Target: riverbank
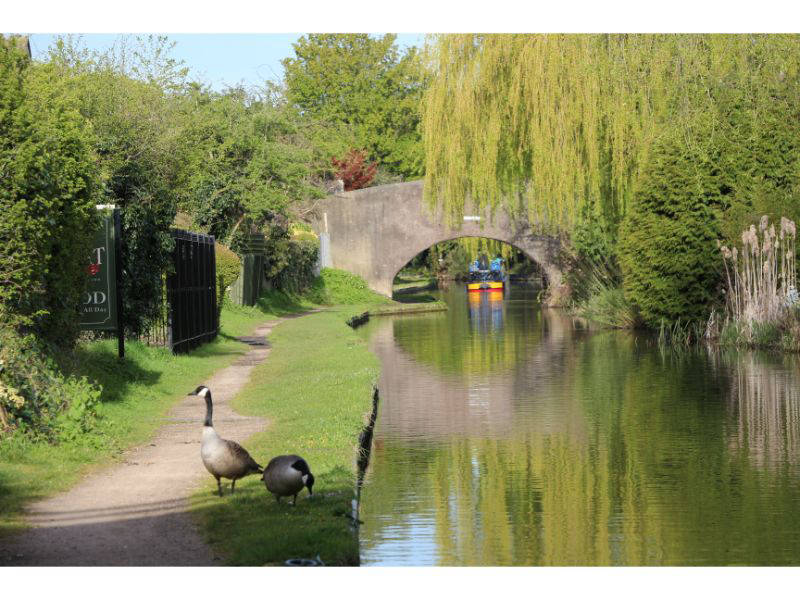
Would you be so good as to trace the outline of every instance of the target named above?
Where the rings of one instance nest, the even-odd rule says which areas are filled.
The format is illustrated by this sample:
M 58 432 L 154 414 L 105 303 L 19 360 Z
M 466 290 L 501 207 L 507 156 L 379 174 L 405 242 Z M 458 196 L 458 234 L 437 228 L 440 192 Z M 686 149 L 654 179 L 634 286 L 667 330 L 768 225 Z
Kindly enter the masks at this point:
M 433 289 L 437 288 L 437 279 L 431 275 L 414 273 L 404 273 L 397 276 L 393 284 L 393 297 L 400 295 L 422 291 Z
M 345 323 L 351 315 L 368 311 L 370 304 L 337 307 L 282 323 L 268 338 L 271 349 L 269 360 L 253 370 L 250 382 L 233 401 L 233 407 L 238 413 L 268 418 L 271 424 L 268 430 L 242 442 L 261 465 L 280 454 L 298 454 L 306 459 L 315 477 L 314 494 L 300 493 L 295 507 L 285 498 L 279 505 L 256 475 L 239 482 L 235 495 L 215 496 L 216 486 L 213 477 L 192 496 L 192 510 L 213 549 L 233 565 L 283 564 L 289 558 L 319 558 L 327 565 L 357 565 L 359 560 L 357 534 L 349 517 L 354 496 L 358 440 L 372 407 L 372 388 L 379 376 L 379 361 L 369 350 L 365 341 Z
M 75 351 L 74 374 L 86 377 L 103 386 L 97 424 L 89 433 L 55 445 L 44 441 L 36 441 L 19 433 L 0 439 L 0 537 L 25 528 L 23 506 L 70 488 L 89 473 L 120 459 L 124 450 L 147 441 L 163 423 L 169 410 L 201 381 L 245 355 L 250 348 L 235 338 L 251 333 L 259 322 L 308 309 L 313 306 L 311 302 L 279 293 L 273 293 L 262 298 L 256 307 L 242 307 L 226 304 L 221 315 L 221 331 L 216 340 L 184 355 L 173 355 L 169 350 L 131 341 L 126 341 L 126 359 L 121 363 L 116 356 L 116 339 L 81 344 Z

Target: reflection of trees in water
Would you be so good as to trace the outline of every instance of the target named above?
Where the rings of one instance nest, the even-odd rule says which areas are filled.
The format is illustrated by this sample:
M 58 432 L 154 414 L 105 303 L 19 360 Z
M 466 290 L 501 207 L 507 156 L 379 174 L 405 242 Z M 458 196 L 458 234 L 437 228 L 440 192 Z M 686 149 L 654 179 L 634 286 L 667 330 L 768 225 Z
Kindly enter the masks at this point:
M 755 352 L 741 353 L 723 353 L 720 361 L 732 370 L 732 383 L 729 395 L 728 408 L 732 421 L 729 442 L 731 449 L 743 452 L 754 466 L 761 468 L 776 469 L 788 464 L 796 468 L 800 463 L 800 368 L 796 356 L 771 357 Z
M 797 466 L 800 425 L 797 361 L 789 360 L 777 364 L 749 355 L 725 359 L 701 352 L 660 353 L 641 338 L 609 331 L 568 347 L 558 364 L 569 365 L 560 387 L 526 389 L 518 378 L 514 391 L 528 394 L 526 402 L 515 398 L 503 429 L 453 430 L 424 445 L 424 453 L 416 455 L 414 435 L 382 438 L 378 471 L 368 485 L 364 527 L 369 539 L 379 539 L 381 524 L 370 518 L 370 514 L 390 515 L 396 524 L 423 514 L 433 521 L 439 564 L 688 564 L 800 564 L 800 488 L 797 470 L 778 467 Z M 530 356 L 519 368 L 526 373 L 535 362 Z M 403 504 L 413 497 L 413 507 Z

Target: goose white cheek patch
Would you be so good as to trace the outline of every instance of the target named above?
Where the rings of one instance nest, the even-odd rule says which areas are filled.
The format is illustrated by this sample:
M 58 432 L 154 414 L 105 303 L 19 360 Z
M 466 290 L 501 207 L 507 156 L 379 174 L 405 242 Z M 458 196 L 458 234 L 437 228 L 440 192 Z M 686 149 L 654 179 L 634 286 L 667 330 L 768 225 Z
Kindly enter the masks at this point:
M 306 484 L 308 479 L 308 475 L 304 475 L 303 474 L 302 479 L 303 484 Z

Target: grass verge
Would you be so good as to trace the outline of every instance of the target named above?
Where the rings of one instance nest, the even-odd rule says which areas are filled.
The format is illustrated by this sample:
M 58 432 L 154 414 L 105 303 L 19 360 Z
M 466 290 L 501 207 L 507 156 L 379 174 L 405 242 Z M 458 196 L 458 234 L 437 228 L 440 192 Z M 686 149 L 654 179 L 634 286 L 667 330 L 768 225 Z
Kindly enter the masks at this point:
M 348 317 L 368 309 L 370 305 L 353 305 L 282 322 L 270 335 L 271 353 L 266 361 L 254 369 L 250 381 L 233 402 L 233 406 L 239 413 L 266 416 L 272 421 L 269 429 L 249 439 L 245 445 L 257 461 L 265 465 L 272 456 L 292 453 L 301 455 L 307 460 L 316 479 L 313 497 L 302 492 L 295 507 L 284 499 L 279 505 L 256 476 L 251 476 L 238 484 L 236 494 L 216 497 L 213 477 L 192 496 L 192 509 L 210 543 L 234 565 L 283 564 L 286 559 L 320 557 L 326 565 L 358 565 L 358 541 L 349 519 L 356 478 L 356 460 L 358 437 L 365 424 L 365 414 L 371 410 L 371 390 L 379 372 L 379 360 L 368 350 L 366 342 L 345 323 Z
M 437 279 L 427 274 L 410 274 L 404 273 L 397 276 L 393 283 L 393 295 L 398 295 L 431 289 L 435 289 L 437 285 Z
M 121 455 L 124 449 L 145 442 L 162 423 L 167 411 L 197 383 L 217 370 L 227 366 L 249 350 L 248 346 L 237 341 L 236 337 L 250 333 L 257 325 L 277 316 L 299 311 L 311 306 L 308 302 L 275 292 L 265 296 L 256 307 L 225 306 L 221 318 L 221 333 L 215 341 L 184 355 L 174 356 L 168 349 L 152 347 L 136 342 L 126 342 L 126 359 L 121 364 L 116 357 L 116 339 L 81 344 L 76 350 L 71 370 L 100 384 L 103 390 L 97 426 L 89 433 L 75 440 L 54 445 L 43 441 L 35 441 L 23 435 L 13 434 L 0 441 L 0 537 L 24 528 L 23 505 L 69 488 L 92 469 L 105 465 Z

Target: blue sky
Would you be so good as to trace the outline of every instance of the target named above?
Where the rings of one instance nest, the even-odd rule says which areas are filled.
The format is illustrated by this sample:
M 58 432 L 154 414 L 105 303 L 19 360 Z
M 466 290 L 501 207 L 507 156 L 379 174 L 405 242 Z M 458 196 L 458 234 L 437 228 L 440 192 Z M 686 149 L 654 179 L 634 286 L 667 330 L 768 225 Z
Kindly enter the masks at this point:
M 243 81 L 246 85 L 257 85 L 267 80 L 280 80 L 284 74 L 280 60 L 293 55 L 292 44 L 302 34 L 280 33 L 264 34 L 167 34 L 174 43 L 173 56 L 184 61 L 189 68 L 193 78 L 207 83 L 217 90 Z M 30 40 L 34 59 L 45 58 L 48 49 L 58 34 L 32 34 Z M 87 47 L 100 50 L 108 49 L 119 36 L 115 34 L 84 34 L 81 39 Z M 399 34 L 396 43 L 402 48 L 411 45 L 423 45 L 425 34 Z
M 633 31 L 637 32 L 678 31 L 691 32 L 798 31 L 800 12 L 788 9 L 793 4 L 784 0 L 759 0 L 758 10 L 743 0 L 671 0 L 669 7 L 637 0 L 562 0 L 558 2 L 520 2 L 516 0 L 496 0 L 477 2 L 466 0 L 404 0 L 398 4 L 383 4 L 370 0 L 305 0 L 302 4 L 235 0 L 139 0 L 135 3 L 110 3 L 106 0 L 37 0 L 5 3 L 1 27 L 7 33 L 31 33 L 34 57 L 42 56 L 55 36 L 44 32 L 90 32 L 84 37 L 89 47 L 108 48 L 116 36 L 106 32 L 179 32 L 169 36 L 177 42 L 174 55 L 184 60 L 196 78 L 204 79 L 216 89 L 238 83 L 255 84 L 282 76 L 281 59 L 292 55 L 291 43 L 300 35 L 285 32 L 398 31 L 400 45 L 421 44 L 425 34 L 407 32 L 584 32 Z

